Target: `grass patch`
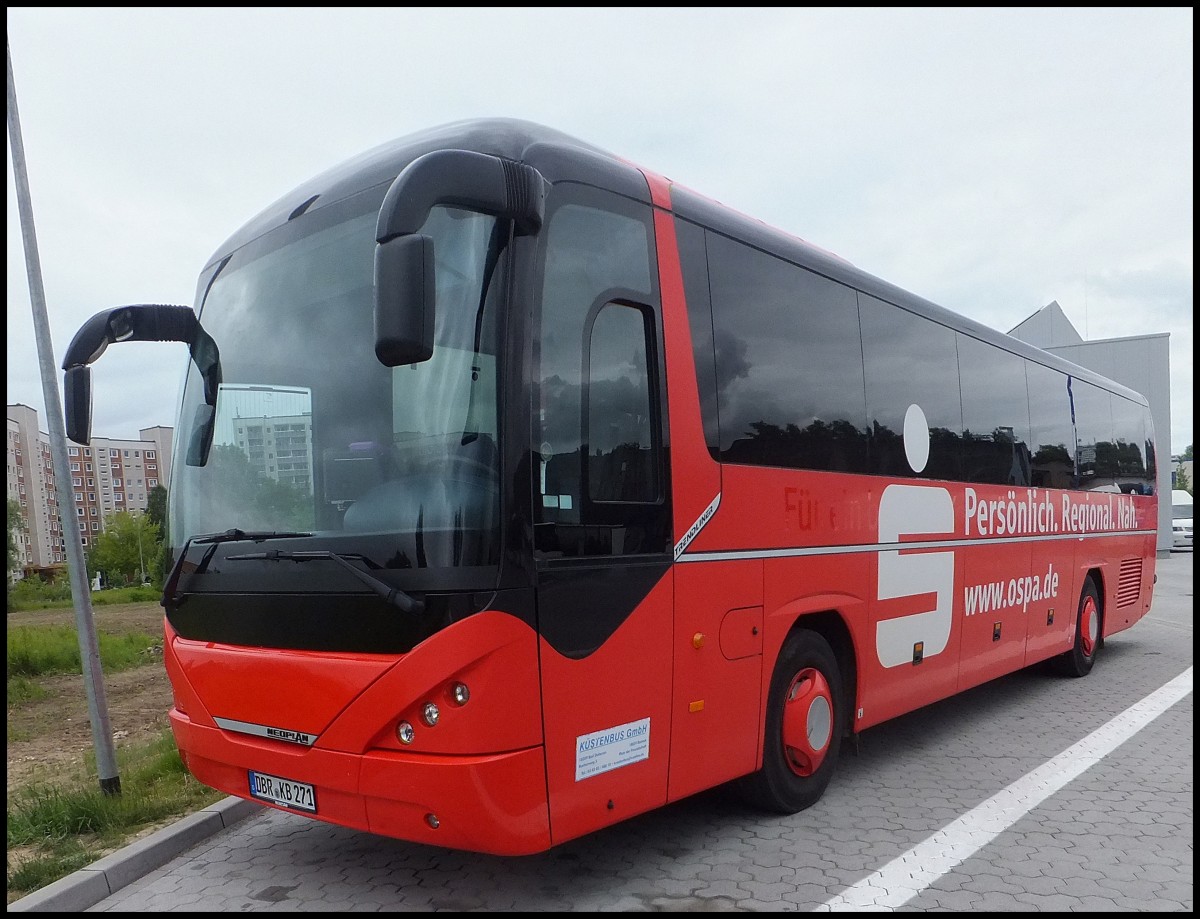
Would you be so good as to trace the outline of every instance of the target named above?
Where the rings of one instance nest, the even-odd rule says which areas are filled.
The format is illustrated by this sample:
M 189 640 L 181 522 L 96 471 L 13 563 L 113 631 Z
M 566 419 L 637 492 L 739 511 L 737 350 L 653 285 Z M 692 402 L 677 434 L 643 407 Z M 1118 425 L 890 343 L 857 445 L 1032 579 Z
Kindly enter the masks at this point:
M 96 859 L 77 839 L 63 842 L 51 851 L 30 853 L 28 858 L 7 872 L 7 884 L 11 902 L 12 893 L 31 893 L 89 864 Z
M 186 785 L 197 785 L 187 774 L 178 755 L 171 734 L 167 731 L 152 743 L 132 750 L 126 748 L 118 758 L 118 773 L 121 779 L 121 795 L 105 795 L 99 790 L 98 780 L 89 788 L 83 776 L 68 786 L 37 784 L 24 789 L 18 793 L 8 812 L 8 846 L 31 844 L 44 840 L 57 840 L 118 831 L 125 827 L 152 823 L 178 813 L 182 802 L 190 802 L 192 789 Z M 95 770 L 91 767 L 86 778 L 95 777 Z
M 47 697 L 48 693 L 39 683 L 23 675 L 8 676 L 7 683 L 7 700 L 10 705 L 39 700 Z M 15 739 L 10 734 L 9 741 Z
M 10 795 L 7 812 L 9 901 L 38 889 L 102 857 L 149 827 L 196 811 L 223 798 L 223 794 L 203 786 L 189 775 L 179 757 L 169 728 L 152 742 L 121 748 L 117 757 L 122 793 L 108 796 L 100 791 L 94 760 L 76 774 L 27 786 Z M 21 853 L 14 861 L 13 850 Z
M 91 592 L 91 601 L 93 606 L 115 605 L 146 602 L 158 602 L 162 595 L 161 589 L 150 586 L 117 588 Z
M 12 612 L 75 607 L 69 582 L 64 578 L 49 584 L 36 578 L 27 578 L 8 588 L 7 609 Z M 162 589 L 152 586 L 134 586 L 90 592 L 90 602 L 93 607 L 160 601 Z
M 83 671 L 77 630 L 68 626 L 18 626 L 7 630 L 7 675 L 10 681 L 13 677 L 28 677 L 58 673 L 75 673 Z M 110 672 L 124 670 L 145 663 L 148 651 L 159 644 L 157 637 L 135 632 L 116 635 L 99 632 L 97 636 L 102 670 Z M 10 702 L 12 697 L 10 684 Z

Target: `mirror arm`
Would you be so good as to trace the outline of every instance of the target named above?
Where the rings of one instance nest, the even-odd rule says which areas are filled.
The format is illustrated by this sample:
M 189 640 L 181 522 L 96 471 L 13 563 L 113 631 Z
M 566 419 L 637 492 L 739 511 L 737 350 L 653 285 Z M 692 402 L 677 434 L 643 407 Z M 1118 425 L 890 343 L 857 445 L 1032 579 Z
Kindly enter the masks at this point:
M 99 312 L 86 321 L 71 341 L 61 366 L 64 372 L 65 404 L 67 435 L 74 442 L 87 445 L 90 439 L 92 389 L 90 367 L 105 351 L 110 344 L 126 341 L 178 341 L 188 345 L 191 356 L 203 378 L 206 404 L 214 407 L 222 375 L 217 344 L 200 324 L 191 307 L 161 304 L 140 304 L 113 308 Z
M 215 406 L 219 387 L 222 381 L 219 352 L 216 342 L 197 321 L 195 329 L 194 340 L 189 349 L 190 354 L 203 379 L 205 400 L 208 405 Z
M 400 236 L 416 233 L 425 222 L 431 208 L 436 205 L 456 207 L 514 220 L 517 235 L 533 235 L 540 229 L 544 215 L 545 181 L 533 167 L 507 159 L 466 150 L 440 150 L 425 154 L 412 161 L 394 180 L 381 204 L 375 239 L 381 244 Z

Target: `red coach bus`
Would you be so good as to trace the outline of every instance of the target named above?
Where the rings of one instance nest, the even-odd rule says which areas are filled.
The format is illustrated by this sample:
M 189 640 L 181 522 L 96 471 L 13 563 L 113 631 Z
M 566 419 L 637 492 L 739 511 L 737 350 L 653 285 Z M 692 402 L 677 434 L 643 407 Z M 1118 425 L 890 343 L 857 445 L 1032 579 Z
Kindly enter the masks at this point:
M 564 134 L 518 120 L 453 123 L 371 151 L 309 182 L 261 213 L 223 244 L 200 275 L 194 307 L 139 304 L 100 312 L 78 331 L 63 364 L 68 435 L 81 444 L 90 436 L 91 364 L 112 341 L 165 339 L 189 344 L 170 486 L 169 536 L 174 566 L 164 588 L 165 659 L 174 693 L 170 719 L 183 762 L 207 786 L 337 824 L 420 843 L 499 854 L 532 854 L 703 790 L 733 782 L 754 805 L 789 814 L 816 803 L 832 778 L 844 737 L 1020 668 L 1051 660 L 1072 677 L 1088 674 L 1105 637 L 1130 627 L 1149 609 L 1155 573 L 1155 459 L 1148 402 L 1137 393 L 890 285 L 825 252 Z

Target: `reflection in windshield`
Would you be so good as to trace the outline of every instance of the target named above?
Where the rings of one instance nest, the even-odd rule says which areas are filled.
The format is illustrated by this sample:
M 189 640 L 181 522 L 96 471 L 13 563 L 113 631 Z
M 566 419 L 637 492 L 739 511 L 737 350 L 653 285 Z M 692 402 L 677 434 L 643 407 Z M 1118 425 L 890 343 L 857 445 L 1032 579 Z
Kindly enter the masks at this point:
M 504 289 L 490 276 L 503 238 L 491 216 L 435 207 L 422 231 L 434 240 L 437 287 L 435 346 L 431 360 L 408 366 L 385 368 L 374 355 L 373 259 L 377 201 L 361 201 L 358 214 L 339 204 L 311 212 L 235 254 L 211 285 L 202 308 L 203 322 L 221 349 L 223 382 L 218 394 L 211 455 L 204 466 L 175 465 L 171 514 L 171 542 L 179 546 L 190 536 L 237 527 L 246 530 L 299 530 L 359 544 L 369 536 L 382 565 L 396 568 L 494 564 L 498 556 L 497 306 L 494 292 Z M 182 423 L 193 417 L 204 397 L 197 373 L 191 369 L 185 387 Z

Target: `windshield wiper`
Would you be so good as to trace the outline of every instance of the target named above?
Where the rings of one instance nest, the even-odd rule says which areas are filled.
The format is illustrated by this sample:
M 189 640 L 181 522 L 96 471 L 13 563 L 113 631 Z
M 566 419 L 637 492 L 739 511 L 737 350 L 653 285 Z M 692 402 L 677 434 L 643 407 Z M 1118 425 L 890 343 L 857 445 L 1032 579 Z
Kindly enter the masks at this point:
M 237 528 L 233 528 L 221 532 L 193 537 L 189 542 L 196 544 L 222 543 L 237 541 L 253 541 L 257 542 L 273 539 L 308 537 L 314 536 L 312 532 L 290 531 L 245 531 Z
M 322 559 L 335 561 L 372 589 L 378 595 L 391 604 L 406 612 L 421 613 L 424 609 L 424 602 L 395 587 L 351 564 L 350 559 L 355 559 L 367 563 L 368 559 L 358 554 L 341 554 L 326 550 L 302 551 L 298 552 L 273 550 L 267 550 L 263 552 L 227 556 L 225 561 L 255 560 L 278 561 L 287 560 L 299 562 Z
M 184 544 L 176 561 L 164 585 L 163 594 L 160 604 L 167 609 L 179 599 L 174 594 L 188 550 L 194 544 L 198 545 L 203 544 L 209 546 L 194 573 L 205 573 L 218 545 L 222 543 L 241 541 L 251 541 L 258 542 L 275 539 L 310 537 L 313 533 L 294 531 L 245 531 L 235 527 L 221 532 L 190 537 Z

